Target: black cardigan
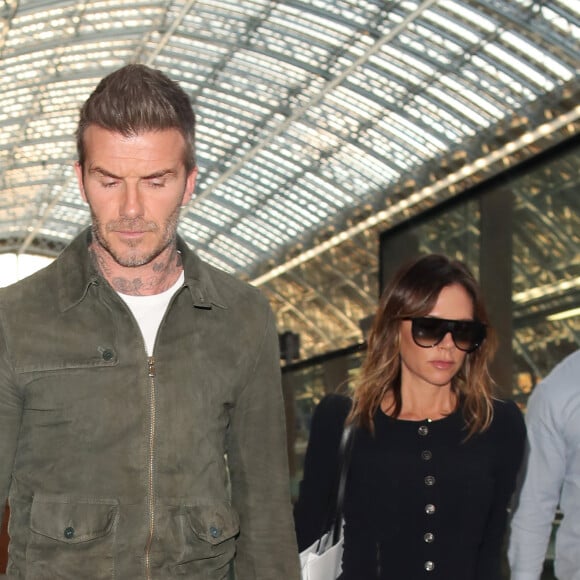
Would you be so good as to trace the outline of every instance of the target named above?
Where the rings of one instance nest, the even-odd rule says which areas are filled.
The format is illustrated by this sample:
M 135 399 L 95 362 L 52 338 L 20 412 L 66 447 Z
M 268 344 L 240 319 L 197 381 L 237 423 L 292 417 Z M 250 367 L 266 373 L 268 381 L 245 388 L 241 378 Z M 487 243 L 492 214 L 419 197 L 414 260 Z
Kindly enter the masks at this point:
M 342 580 L 500 580 L 500 555 L 506 525 L 508 504 L 512 495 L 525 444 L 525 428 L 522 414 L 512 401 L 495 401 L 494 406 L 494 421 L 488 430 L 465 441 L 464 421 L 460 410 L 438 421 L 412 421 L 392 419 L 380 411 L 375 415 L 375 435 L 361 429 L 356 431 L 345 498 L 345 543 Z M 296 532 L 300 550 L 311 544 L 321 532 L 336 485 L 337 451 L 343 424 L 350 407 L 350 399 L 337 395 L 329 395 L 323 399 L 314 412 L 298 502 L 295 507 Z

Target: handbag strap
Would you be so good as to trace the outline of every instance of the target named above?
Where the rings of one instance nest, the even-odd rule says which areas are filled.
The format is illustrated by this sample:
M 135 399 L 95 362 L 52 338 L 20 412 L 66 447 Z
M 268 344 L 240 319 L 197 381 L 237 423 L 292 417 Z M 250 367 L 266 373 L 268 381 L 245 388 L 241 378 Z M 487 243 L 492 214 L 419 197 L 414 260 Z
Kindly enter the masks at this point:
M 332 528 L 332 543 L 336 544 L 340 537 L 342 525 L 343 509 L 345 492 L 353 440 L 354 438 L 354 426 L 350 423 L 344 427 L 339 448 L 338 465 L 339 463 L 339 472 L 336 502 L 333 517 L 331 524 Z

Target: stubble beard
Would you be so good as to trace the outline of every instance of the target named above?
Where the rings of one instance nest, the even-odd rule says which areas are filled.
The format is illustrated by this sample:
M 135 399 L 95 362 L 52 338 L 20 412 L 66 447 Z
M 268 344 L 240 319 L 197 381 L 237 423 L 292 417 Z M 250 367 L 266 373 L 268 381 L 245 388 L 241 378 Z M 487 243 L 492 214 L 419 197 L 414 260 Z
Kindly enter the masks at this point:
M 163 228 L 163 234 L 158 244 L 148 252 L 139 251 L 140 240 L 128 240 L 124 247 L 135 250 L 127 253 L 122 253 L 116 250 L 107 240 L 106 232 L 113 232 L 119 229 L 154 232 L 159 231 L 159 225 L 153 222 L 145 222 L 141 219 L 130 220 L 125 219 L 103 224 L 91 209 L 93 242 L 99 246 L 121 267 L 134 268 L 150 264 L 168 248 L 176 243 L 177 230 L 180 214 L 180 208 L 178 204 L 166 221 Z

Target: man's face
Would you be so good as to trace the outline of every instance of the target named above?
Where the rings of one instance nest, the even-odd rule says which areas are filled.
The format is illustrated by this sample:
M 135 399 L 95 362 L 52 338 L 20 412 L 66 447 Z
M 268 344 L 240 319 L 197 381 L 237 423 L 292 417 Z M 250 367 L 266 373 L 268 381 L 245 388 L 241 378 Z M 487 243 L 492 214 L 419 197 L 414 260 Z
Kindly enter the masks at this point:
M 190 200 L 195 186 L 196 168 L 186 175 L 184 164 L 185 141 L 177 129 L 149 131 L 136 135 L 126 136 L 91 124 L 85 131 L 84 138 L 86 157 L 84 169 L 77 162 L 75 169 L 83 199 L 88 203 L 92 216 L 93 242 L 106 251 L 119 266 L 132 268 L 149 264 L 175 241 L 180 208 Z

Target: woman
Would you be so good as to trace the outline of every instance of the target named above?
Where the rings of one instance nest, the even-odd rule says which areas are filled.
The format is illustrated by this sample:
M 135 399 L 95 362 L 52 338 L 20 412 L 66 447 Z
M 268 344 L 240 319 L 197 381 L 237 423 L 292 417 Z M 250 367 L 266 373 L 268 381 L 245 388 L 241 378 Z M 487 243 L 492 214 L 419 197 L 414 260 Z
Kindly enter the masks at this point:
M 488 366 L 496 345 L 476 280 L 464 264 L 441 255 L 426 255 L 399 271 L 381 298 L 368 341 L 367 356 L 363 364 L 352 402 L 335 394 L 325 398 L 315 410 L 299 498 L 294 512 L 300 551 L 312 543 L 320 533 L 326 519 L 328 499 L 334 494 L 338 443 L 345 420 L 356 426 L 344 504 L 345 533 L 342 580 L 408 580 L 431 579 L 460 580 L 500 580 L 501 548 L 506 525 L 508 503 L 513 492 L 525 442 L 525 428 L 521 413 L 513 402 L 494 400 Z

